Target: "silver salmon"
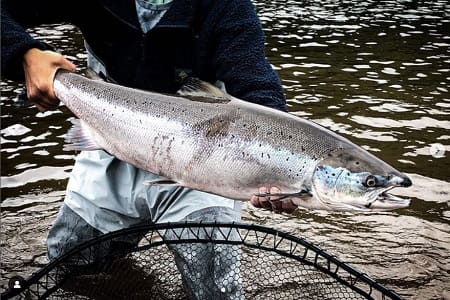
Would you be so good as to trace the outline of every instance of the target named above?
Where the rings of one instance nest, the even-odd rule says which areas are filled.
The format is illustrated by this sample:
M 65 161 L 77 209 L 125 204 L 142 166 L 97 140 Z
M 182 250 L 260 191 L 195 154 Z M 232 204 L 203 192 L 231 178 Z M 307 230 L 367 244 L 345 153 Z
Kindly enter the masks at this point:
M 79 118 L 67 135 L 67 150 L 88 150 L 103 149 L 112 155 L 139 168 L 164 177 L 166 179 L 145 183 L 149 185 L 177 185 L 207 192 L 238 200 L 248 200 L 257 193 L 260 187 L 277 186 L 283 193 L 271 195 L 271 200 L 280 201 L 289 198 L 302 208 L 337 210 L 387 210 L 409 206 L 409 200 L 396 197 L 387 192 L 393 188 L 411 186 L 411 181 L 407 176 L 343 137 L 313 122 L 290 114 L 238 99 L 201 80 L 192 79 L 174 96 L 129 88 L 59 70 L 54 81 L 55 95 Z

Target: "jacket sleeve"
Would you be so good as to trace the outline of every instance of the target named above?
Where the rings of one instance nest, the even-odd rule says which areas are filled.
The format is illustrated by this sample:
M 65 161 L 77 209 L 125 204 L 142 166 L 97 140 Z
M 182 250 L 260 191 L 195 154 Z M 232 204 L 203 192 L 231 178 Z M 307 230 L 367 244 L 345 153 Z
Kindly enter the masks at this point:
M 219 11 L 213 34 L 215 38 L 215 45 L 213 61 L 213 65 L 216 71 L 217 78 L 225 83 L 226 88 L 229 93 L 244 100 L 285 111 L 286 109 L 286 102 L 281 85 L 280 79 L 267 60 L 264 53 L 265 41 L 263 30 L 255 11 L 254 7 L 250 0 L 224 0 L 216 2 L 215 12 Z
M 51 46 L 35 39 L 26 32 L 26 28 L 45 23 L 54 23 L 63 21 L 64 13 L 54 13 L 55 10 L 59 10 L 54 0 L 49 1 L 5 0 L 0 2 L 2 6 L 1 13 L 1 71 L 2 77 L 17 81 L 23 81 L 24 77 L 22 64 L 23 56 L 30 48 L 37 48 L 43 50 L 53 49 Z

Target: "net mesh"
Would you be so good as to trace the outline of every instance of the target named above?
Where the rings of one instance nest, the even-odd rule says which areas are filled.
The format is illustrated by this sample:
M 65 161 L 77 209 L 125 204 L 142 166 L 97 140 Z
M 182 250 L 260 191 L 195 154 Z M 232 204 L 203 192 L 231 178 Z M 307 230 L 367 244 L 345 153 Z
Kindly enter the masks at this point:
M 255 225 L 233 224 L 172 223 L 134 227 L 105 235 L 81 245 L 54 261 L 22 283 L 20 288 L 7 291 L 2 295 L 2 299 L 178 299 L 401 299 L 398 295 L 319 248 L 300 238 L 272 229 Z

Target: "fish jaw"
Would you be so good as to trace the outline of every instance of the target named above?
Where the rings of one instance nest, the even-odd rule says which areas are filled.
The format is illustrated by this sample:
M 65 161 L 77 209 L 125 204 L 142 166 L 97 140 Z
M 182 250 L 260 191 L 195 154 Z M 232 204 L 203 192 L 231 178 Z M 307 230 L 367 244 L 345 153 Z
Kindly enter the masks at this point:
M 410 199 L 404 198 L 406 199 L 391 194 L 386 192 L 392 189 L 393 187 L 377 193 L 376 198 L 371 202 L 366 205 L 366 210 L 371 211 L 383 211 L 404 208 L 410 206 Z
M 367 202 L 364 206 L 359 203 L 352 203 L 352 201 L 345 202 L 345 201 L 335 204 L 321 200 L 317 196 L 313 196 L 308 198 L 300 197 L 294 197 L 290 198 L 294 204 L 303 209 L 334 211 L 339 212 L 364 212 L 387 211 L 404 208 L 410 206 L 410 199 L 405 199 L 382 191 L 372 200 Z
M 386 184 L 386 188 L 376 189 L 369 193 L 369 202 L 365 206 L 368 210 L 383 211 L 404 208 L 410 206 L 410 199 L 398 197 L 387 192 L 393 189 L 399 187 L 408 187 L 412 185 L 412 181 L 405 175 L 398 176 L 391 174 L 390 178 Z

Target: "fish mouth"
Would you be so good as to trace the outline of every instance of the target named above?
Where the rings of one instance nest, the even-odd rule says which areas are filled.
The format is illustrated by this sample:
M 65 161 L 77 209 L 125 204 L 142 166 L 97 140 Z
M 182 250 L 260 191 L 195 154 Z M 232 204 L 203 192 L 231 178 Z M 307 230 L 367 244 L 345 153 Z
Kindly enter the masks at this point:
M 389 210 L 407 207 L 410 205 L 410 199 L 406 198 L 402 198 L 389 193 L 387 192 L 397 187 L 409 187 L 413 184 L 410 178 L 403 174 L 390 174 L 389 179 L 384 188 L 373 190 L 369 195 L 369 199 L 372 199 L 364 206 L 368 209 L 373 210 Z
M 389 210 L 407 207 L 410 205 L 410 198 L 403 198 L 393 195 L 387 192 L 393 189 L 398 186 L 391 186 L 389 187 L 378 190 L 373 191 L 369 197 L 371 200 L 365 205 L 366 209 L 375 210 Z

